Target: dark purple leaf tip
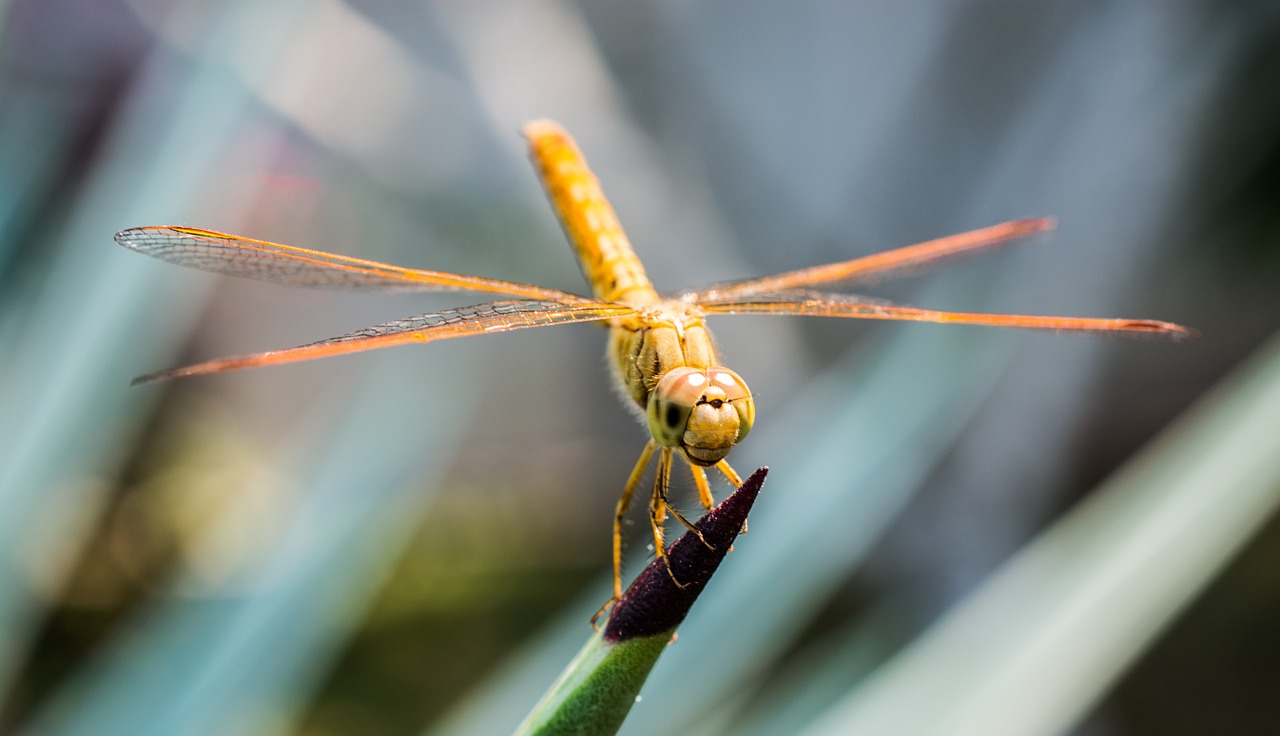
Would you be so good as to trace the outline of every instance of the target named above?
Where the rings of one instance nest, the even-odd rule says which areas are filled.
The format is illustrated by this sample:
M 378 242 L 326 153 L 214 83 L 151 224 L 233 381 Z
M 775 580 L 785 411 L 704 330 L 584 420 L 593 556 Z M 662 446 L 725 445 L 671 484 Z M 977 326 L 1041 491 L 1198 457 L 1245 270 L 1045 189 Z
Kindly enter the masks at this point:
M 692 605 L 724 558 L 744 524 L 765 479 L 767 468 L 759 468 L 732 494 L 694 524 L 711 549 L 691 533 L 686 533 L 667 550 L 672 570 L 684 587 L 677 586 L 661 560 L 655 559 L 636 579 L 616 605 L 605 628 L 604 639 L 614 642 L 671 631 L 682 622 Z

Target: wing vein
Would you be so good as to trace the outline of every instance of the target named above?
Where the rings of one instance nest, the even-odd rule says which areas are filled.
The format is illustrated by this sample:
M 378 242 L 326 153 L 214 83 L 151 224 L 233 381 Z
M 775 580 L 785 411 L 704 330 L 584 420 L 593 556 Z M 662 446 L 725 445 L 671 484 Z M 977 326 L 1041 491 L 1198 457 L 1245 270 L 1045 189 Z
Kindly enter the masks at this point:
M 471 335 L 503 332 L 548 325 L 605 320 L 630 313 L 633 309 L 624 305 L 586 300 L 575 303 L 555 301 L 513 300 L 494 302 L 414 316 L 377 325 L 293 348 L 218 359 L 140 376 L 132 382 L 137 384 L 260 366 L 284 364 L 411 343 L 422 343 Z
M 877 280 L 936 265 L 957 257 L 979 253 L 1006 242 L 1055 227 L 1052 218 L 1036 218 L 1010 221 L 982 229 L 952 235 L 909 246 L 835 263 L 805 268 L 763 277 L 702 287 L 681 296 L 699 302 L 758 294 L 771 293 L 823 284 Z
M 947 324 L 964 324 L 1071 332 L 1159 337 L 1178 340 L 1195 336 L 1195 331 L 1173 323 L 1152 320 L 1097 318 L 958 312 L 916 308 L 855 295 L 796 291 L 714 299 L 697 303 L 705 314 L 761 314 L 911 321 Z
M 372 291 L 447 291 L 468 290 L 504 294 L 526 298 L 571 301 L 586 300 L 582 296 L 534 285 L 444 272 L 406 268 L 380 262 L 236 236 L 220 232 L 182 227 L 161 226 L 129 229 L 116 233 L 115 240 L 122 246 L 174 264 L 215 273 L 295 286 Z

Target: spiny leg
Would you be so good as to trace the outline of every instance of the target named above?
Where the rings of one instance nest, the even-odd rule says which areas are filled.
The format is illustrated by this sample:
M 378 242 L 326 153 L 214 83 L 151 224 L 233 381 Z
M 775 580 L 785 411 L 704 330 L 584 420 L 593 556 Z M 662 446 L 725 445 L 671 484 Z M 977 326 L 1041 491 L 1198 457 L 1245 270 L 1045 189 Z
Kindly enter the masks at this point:
M 616 506 L 614 519 L 612 541 L 613 575 L 613 596 L 591 617 L 591 623 L 594 628 L 599 618 L 621 598 L 621 555 L 622 525 L 635 490 L 639 483 L 657 445 L 655 441 L 651 439 L 644 448 L 626 483 Z
M 705 473 L 701 467 L 688 463 L 701 502 L 709 513 L 714 505 Z M 709 549 L 714 551 L 715 549 L 703 536 L 700 530 L 673 506 L 669 502 L 664 491 L 664 501 L 667 501 L 667 509 L 674 516 Z
M 662 560 L 671 579 L 677 587 L 682 589 L 686 586 L 678 580 L 670 566 L 664 541 L 663 526 L 669 506 L 666 499 L 666 490 L 669 484 L 669 478 L 672 450 L 664 447 L 660 451 L 655 474 L 653 493 L 650 502 L 650 513 L 652 530 L 655 544 L 655 553 L 657 558 Z
M 741 478 L 729 465 L 726 460 L 721 460 L 715 465 L 725 476 L 730 483 L 735 489 L 741 486 L 743 482 Z
M 711 511 L 714 506 L 714 500 L 710 490 L 708 481 L 705 471 L 702 467 L 689 463 L 690 468 L 700 501 L 707 512 Z
M 741 478 L 723 458 L 715 465 L 735 489 L 740 488 L 743 482 Z M 748 525 L 745 519 L 740 533 L 745 535 L 748 531 Z
M 686 517 L 670 504 L 667 495 L 664 493 L 662 497 L 662 501 L 666 511 L 670 512 L 688 531 L 696 535 L 707 546 L 712 549 L 702 536 L 700 531 L 696 527 L 693 522 L 689 521 Z

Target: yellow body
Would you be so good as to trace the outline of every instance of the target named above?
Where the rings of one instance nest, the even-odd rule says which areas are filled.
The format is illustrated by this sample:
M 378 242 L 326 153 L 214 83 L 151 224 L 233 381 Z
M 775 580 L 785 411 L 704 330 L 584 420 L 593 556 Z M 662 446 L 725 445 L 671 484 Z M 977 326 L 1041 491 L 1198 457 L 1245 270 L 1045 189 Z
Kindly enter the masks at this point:
M 740 478 L 724 460 L 731 448 L 750 431 L 755 408 L 746 385 L 737 374 L 719 365 L 717 353 L 702 311 L 691 302 L 661 298 L 652 285 L 599 184 L 571 137 L 560 126 L 548 121 L 536 121 L 524 126 L 531 157 L 597 300 L 633 306 L 637 311 L 609 320 L 609 357 L 621 389 L 645 417 L 652 437 L 630 477 L 618 504 L 614 528 L 615 601 L 620 595 L 621 522 L 633 494 L 655 450 L 659 458 L 650 510 L 657 555 L 665 558 L 662 524 L 669 511 L 692 530 L 691 524 L 670 506 L 666 497 L 672 453 L 677 451 L 689 462 L 701 502 L 709 510 L 713 502 L 703 467 L 717 466 L 734 485 L 740 485 Z
M 612 207 L 605 198 L 598 182 L 572 138 L 558 125 L 549 121 L 533 121 L 523 128 L 529 144 L 531 158 L 578 258 L 581 267 L 596 296 L 601 300 L 639 306 L 655 305 L 660 300 L 620 225 Z
M 662 299 L 654 289 L 597 180 L 570 136 L 557 124 L 547 121 L 535 121 L 524 127 L 532 159 L 597 300 L 635 306 L 638 311 L 609 320 L 610 333 L 608 353 L 618 382 L 642 413 L 650 412 L 650 398 L 659 381 L 673 369 L 687 367 L 707 372 L 720 364 L 703 312 L 690 302 Z M 697 465 L 714 465 L 723 455 L 709 462 L 695 456 L 688 458 Z
M 674 368 L 687 367 L 706 370 L 720 363 L 702 312 L 694 304 L 678 300 L 663 300 L 654 289 L 597 180 L 573 140 L 560 126 L 548 121 L 536 121 L 524 126 L 531 156 L 596 299 L 638 307 L 636 312 L 610 320 L 609 357 L 625 393 L 645 413 L 651 393 L 661 378 Z

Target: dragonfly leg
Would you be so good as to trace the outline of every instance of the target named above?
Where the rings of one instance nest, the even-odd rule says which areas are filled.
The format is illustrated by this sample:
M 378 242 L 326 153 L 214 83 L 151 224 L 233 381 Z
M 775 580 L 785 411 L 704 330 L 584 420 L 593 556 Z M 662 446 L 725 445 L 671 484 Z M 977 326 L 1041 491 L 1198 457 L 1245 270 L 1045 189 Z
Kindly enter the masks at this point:
M 705 473 L 701 468 L 690 463 L 689 465 L 701 501 L 708 511 L 712 509 L 714 502 L 711 496 Z M 715 551 L 714 547 L 707 542 L 700 531 L 668 501 L 666 509 L 705 545 L 708 549 Z
M 597 628 L 597 622 L 621 597 L 621 557 L 622 525 L 634 493 L 657 445 L 655 441 L 650 440 L 643 450 L 627 481 L 616 505 L 612 538 L 613 584 L 613 595 L 591 618 L 592 628 Z
M 743 482 L 741 478 L 725 460 L 720 460 L 716 465 L 729 482 L 735 489 L 741 486 Z M 746 534 L 748 530 L 748 525 L 745 519 L 740 534 Z
M 660 452 L 656 470 L 654 488 L 650 503 L 650 511 L 651 523 L 655 546 L 655 554 L 657 558 L 663 561 L 666 567 L 668 574 L 677 587 L 682 589 L 687 586 L 678 580 L 670 566 L 664 540 L 663 526 L 669 506 L 667 499 L 672 450 L 664 447 Z
M 725 476 L 729 483 L 736 488 L 741 486 L 743 482 L 740 476 L 729 465 L 726 460 L 721 460 L 715 465 Z
M 713 551 L 716 549 L 703 537 L 701 532 L 685 517 L 673 506 L 667 500 L 664 495 L 663 504 L 670 513 L 684 526 L 692 533 L 709 549 Z
M 689 465 L 698 494 L 701 503 L 708 512 L 711 511 L 714 505 L 714 500 L 710 490 L 706 474 L 703 468 L 690 463 Z

